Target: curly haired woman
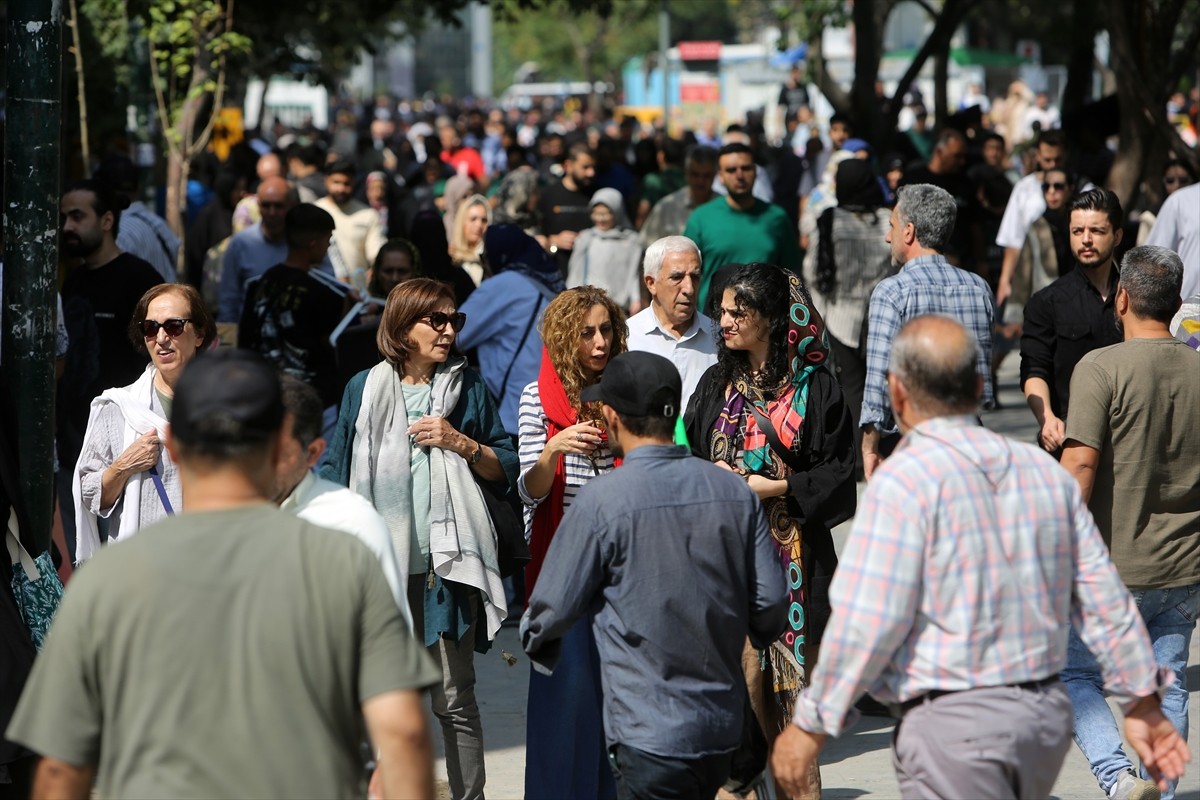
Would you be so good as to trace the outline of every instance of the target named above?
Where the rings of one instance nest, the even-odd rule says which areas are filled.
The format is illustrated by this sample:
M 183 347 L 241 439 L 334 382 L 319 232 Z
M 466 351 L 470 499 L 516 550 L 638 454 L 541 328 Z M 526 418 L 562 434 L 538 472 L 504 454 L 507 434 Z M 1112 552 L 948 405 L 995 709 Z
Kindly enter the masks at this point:
M 526 592 L 531 594 L 559 521 L 582 485 L 595 476 L 614 467 L 599 409 L 581 404 L 580 392 L 598 380 L 610 360 L 626 350 L 625 314 L 604 291 L 588 285 L 564 291 L 546 307 L 541 330 L 545 349 L 538 379 L 523 390 L 519 408 L 519 455 L 522 468 L 517 490 L 526 507 L 526 532 L 533 558 L 526 571 Z M 526 798 L 597 800 L 616 797 L 615 781 L 608 766 L 601 713 L 601 690 L 598 657 L 589 621 L 584 618 L 563 638 L 560 662 L 551 677 L 531 671 L 527 717 Z

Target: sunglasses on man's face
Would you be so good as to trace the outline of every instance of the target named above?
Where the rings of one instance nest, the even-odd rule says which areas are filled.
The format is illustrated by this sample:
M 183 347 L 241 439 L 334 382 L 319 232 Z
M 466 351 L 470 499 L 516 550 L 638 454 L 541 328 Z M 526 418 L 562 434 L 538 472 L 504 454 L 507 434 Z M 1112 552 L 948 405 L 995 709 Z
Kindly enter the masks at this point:
M 442 312 L 432 312 L 421 317 L 421 320 L 425 322 L 438 332 L 442 332 L 448 323 L 455 332 L 459 332 L 464 327 L 466 320 L 466 315 L 462 312 L 456 312 L 449 314 Z
M 1052 190 L 1061 192 L 1067 190 L 1067 184 L 1059 182 L 1046 182 L 1041 185 L 1044 192 Z
M 143 320 L 140 327 L 144 337 L 148 339 L 157 337 L 158 332 L 161 328 L 172 338 L 177 338 L 184 332 L 186 325 L 192 320 L 188 319 L 172 318 L 161 322 L 149 319 Z

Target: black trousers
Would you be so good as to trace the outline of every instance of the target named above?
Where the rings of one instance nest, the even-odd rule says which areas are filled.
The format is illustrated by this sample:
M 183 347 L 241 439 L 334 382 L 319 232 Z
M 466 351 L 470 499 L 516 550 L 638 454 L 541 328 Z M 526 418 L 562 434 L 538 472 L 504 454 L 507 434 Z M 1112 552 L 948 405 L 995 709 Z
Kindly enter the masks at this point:
M 616 779 L 618 800 L 711 800 L 729 776 L 732 752 L 691 759 L 675 758 L 656 755 L 620 744 L 609 747 L 609 760 Z

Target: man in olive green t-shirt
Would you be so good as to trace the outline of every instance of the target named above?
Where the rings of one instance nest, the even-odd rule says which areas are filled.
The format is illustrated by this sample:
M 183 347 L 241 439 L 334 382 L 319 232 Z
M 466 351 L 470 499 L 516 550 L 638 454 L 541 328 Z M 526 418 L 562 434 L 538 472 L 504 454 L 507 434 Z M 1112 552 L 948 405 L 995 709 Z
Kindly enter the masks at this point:
M 288 435 L 277 375 L 257 354 L 225 350 L 190 363 L 177 386 L 166 444 L 181 473 L 184 512 L 102 552 L 74 576 L 6 735 L 44 756 L 35 776 L 34 795 L 88 798 L 94 782 L 101 797 L 362 797 L 367 792 L 360 745 L 367 732 L 378 751 L 383 795 L 432 798 L 432 758 L 420 691 L 440 679 L 440 673 L 406 629 L 376 557 L 359 540 L 316 527 L 270 504 L 281 435 Z
M 755 198 L 753 192 L 757 171 L 751 149 L 746 144 L 732 143 L 720 148 L 718 160 L 718 176 L 728 195 L 719 196 L 693 210 L 683 235 L 695 242 L 703 256 L 704 263 L 697 304 L 698 310 L 707 315 L 709 289 L 714 273 L 726 264 L 759 262 L 770 263 L 800 274 L 802 260 L 798 231 L 782 208 Z
M 1132 590 L 1149 632 L 1158 663 L 1175 671 L 1176 681 L 1162 697 L 1162 711 L 1182 734 L 1187 732 L 1187 688 L 1185 678 L 1190 640 L 1200 608 L 1200 353 L 1173 337 L 1169 324 L 1180 304 L 1183 263 L 1177 254 L 1165 248 L 1146 246 L 1129 250 L 1122 263 L 1114 310 L 1125 341 L 1087 353 L 1072 372 L 1062 465 L 1076 477 L 1123 581 Z M 1074 705 L 1076 739 L 1099 783 L 1111 798 L 1142 789 L 1136 784 L 1148 776 L 1135 776 L 1103 693 L 1097 664 L 1073 630 L 1068 645 L 1068 668 L 1061 673 Z

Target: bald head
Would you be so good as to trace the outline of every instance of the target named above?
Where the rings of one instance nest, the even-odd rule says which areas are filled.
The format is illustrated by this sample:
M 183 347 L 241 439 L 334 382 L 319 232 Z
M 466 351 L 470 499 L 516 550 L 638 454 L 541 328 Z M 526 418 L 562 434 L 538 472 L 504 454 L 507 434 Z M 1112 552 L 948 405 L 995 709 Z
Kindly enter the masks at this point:
M 269 240 L 278 240 L 282 238 L 284 230 L 284 220 L 288 211 L 294 204 L 294 196 L 289 183 L 281 177 L 268 177 L 260 183 L 256 195 L 262 222 L 262 230 Z
M 978 345 L 973 335 L 953 318 L 937 315 L 926 315 L 915 318 L 904 325 L 892 343 L 888 370 L 901 385 L 910 403 L 926 417 L 973 413 L 976 409 L 982 386 L 982 379 L 977 372 Z
M 283 165 L 281 158 L 276 153 L 269 153 L 260 157 L 256 164 L 256 173 L 260 181 L 275 177 L 280 177 L 284 176 Z

